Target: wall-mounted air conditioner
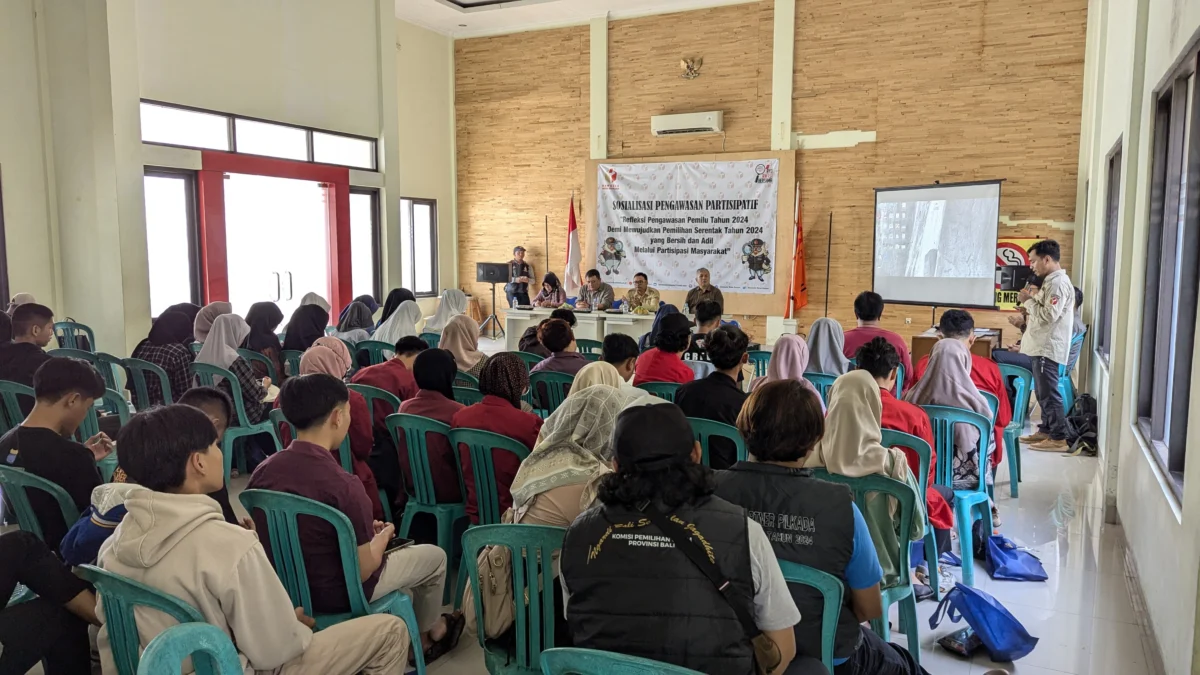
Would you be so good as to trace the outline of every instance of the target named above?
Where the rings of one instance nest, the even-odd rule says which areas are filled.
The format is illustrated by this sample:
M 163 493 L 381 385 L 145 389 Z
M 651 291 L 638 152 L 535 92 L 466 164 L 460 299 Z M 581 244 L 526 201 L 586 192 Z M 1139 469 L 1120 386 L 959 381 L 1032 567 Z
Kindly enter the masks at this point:
M 712 111 L 708 112 L 651 116 L 651 131 L 654 136 L 663 136 L 689 134 L 723 133 L 723 111 Z

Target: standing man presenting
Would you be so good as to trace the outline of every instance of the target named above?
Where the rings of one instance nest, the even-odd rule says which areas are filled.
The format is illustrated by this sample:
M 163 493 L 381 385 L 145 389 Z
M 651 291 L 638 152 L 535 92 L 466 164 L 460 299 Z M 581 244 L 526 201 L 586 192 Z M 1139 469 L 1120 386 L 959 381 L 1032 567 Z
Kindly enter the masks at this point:
M 510 275 L 510 280 L 505 289 L 510 308 L 520 305 L 530 305 L 528 290 L 530 279 L 534 277 L 534 270 L 531 264 L 525 262 L 526 249 L 522 246 L 516 246 L 513 250 L 513 259 L 509 261 Z
M 1068 363 L 1074 324 L 1075 291 L 1071 281 L 1060 265 L 1060 246 L 1056 241 L 1047 239 L 1037 242 L 1029 250 L 1030 265 L 1034 272 L 1043 279 L 1041 290 L 1032 294 L 1028 288 L 1020 290 L 1018 298 L 1027 311 L 1026 329 L 1021 342 L 1021 352 L 1033 358 L 1034 384 L 1042 411 L 1042 425 L 1035 434 L 1021 438 L 1021 442 L 1031 443 L 1031 449 L 1049 452 L 1064 452 L 1068 450 L 1066 423 L 1062 397 L 1058 387 L 1059 367 Z
M 581 289 L 576 304 L 577 309 L 588 309 L 596 311 L 602 311 L 611 308 L 614 302 L 614 291 L 610 285 L 601 281 L 600 272 L 595 269 L 590 269 L 585 276 L 585 284 Z
M 710 271 L 705 268 L 699 268 L 696 273 L 696 286 L 689 291 L 685 300 L 687 311 L 694 314 L 699 304 L 708 301 L 716 302 L 720 307 L 721 313 L 724 313 L 724 304 L 723 295 L 720 289 L 710 284 Z

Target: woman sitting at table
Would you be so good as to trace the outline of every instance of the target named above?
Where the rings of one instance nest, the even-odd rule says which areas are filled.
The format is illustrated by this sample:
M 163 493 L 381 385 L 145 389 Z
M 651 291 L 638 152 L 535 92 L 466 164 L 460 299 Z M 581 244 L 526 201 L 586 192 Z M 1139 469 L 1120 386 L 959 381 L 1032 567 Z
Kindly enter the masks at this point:
M 541 291 L 535 297 L 532 304 L 536 307 L 557 308 L 566 303 L 566 295 L 565 291 L 562 287 L 558 278 L 554 273 L 550 272 L 545 275 L 543 279 Z

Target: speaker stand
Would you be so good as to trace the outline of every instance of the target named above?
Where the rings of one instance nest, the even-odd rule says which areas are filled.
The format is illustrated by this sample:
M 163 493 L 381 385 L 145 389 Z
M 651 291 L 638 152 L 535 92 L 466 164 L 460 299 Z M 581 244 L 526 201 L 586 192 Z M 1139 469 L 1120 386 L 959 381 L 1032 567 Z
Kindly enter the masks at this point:
M 487 336 L 488 327 L 491 326 L 491 339 L 497 339 L 496 331 L 499 330 L 499 337 L 505 337 L 505 331 L 495 311 L 496 307 L 496 282 L 492 281 L 491 286 L 492 303 L 491 304 L 492 312 L 484 321 L 480 327 L 480 332 L 482 336 Z

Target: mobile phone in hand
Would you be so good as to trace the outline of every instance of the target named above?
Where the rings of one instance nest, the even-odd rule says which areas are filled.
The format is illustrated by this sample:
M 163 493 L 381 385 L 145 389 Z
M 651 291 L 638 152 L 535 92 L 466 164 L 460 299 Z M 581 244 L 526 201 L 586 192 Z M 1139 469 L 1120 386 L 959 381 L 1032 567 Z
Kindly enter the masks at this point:
M 386 555 L 411 545 L 415 542 L 411 539 L 395 536 L 388 543 L 383 554 Z

